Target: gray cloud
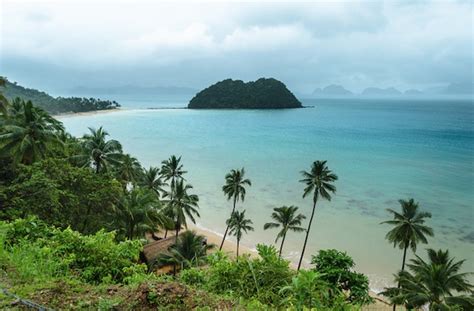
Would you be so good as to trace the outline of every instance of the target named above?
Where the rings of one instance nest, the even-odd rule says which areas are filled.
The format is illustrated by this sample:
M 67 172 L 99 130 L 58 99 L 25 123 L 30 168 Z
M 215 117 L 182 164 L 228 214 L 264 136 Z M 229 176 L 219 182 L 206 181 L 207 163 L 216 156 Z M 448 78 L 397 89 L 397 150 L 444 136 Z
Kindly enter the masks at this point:
M 472 3 L 464 1 L 371 2 L 365 1 L 298 3 L 267 2 L 259 4 L 231 2 L 198 3 L 137 1 L 133 3 L 120 1 L 80 2 L 72 1 L 65 4 L 55 1 L 26 2 L 15 0 L 3 0 L 2 5 L 0 60 L 1 74 L 23 83 L 53 91 L 80 85 L 97 85 L 106 86 L 127 84 L 148 85 L 178 85 L 198 88 L 227 77 L 251 80 L 262 76 L 279 78 L 297 92 L 309 92 L 316 87 L 332 83 L 340 83 L 355 91 L 368 86 L 424 87 L 438 84 L 472 81 L 473 59 Z

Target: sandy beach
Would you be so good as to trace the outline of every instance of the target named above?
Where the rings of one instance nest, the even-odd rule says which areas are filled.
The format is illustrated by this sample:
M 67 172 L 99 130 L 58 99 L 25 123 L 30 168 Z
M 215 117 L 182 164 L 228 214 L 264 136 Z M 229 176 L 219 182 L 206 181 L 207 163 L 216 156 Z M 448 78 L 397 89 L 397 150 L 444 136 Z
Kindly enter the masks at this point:
M 106 114 L 110 113 L 123 111 L 123 109 L 121 108 L 116 108 L 112 109 L 98 110 L 93 111 L 81 112 L 71 112 L 61 113 L 53 116 L 56 118 L 72 117 L 81 116 L 88 116 L 102 114 Z

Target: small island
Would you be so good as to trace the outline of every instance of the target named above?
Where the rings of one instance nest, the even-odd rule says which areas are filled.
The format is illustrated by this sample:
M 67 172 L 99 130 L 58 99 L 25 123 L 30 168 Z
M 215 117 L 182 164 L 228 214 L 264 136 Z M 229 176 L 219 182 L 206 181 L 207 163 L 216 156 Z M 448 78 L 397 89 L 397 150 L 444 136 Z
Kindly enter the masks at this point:
M 292 92 L 288 90 L 284 83 L 272 78 L 261 78 L 256 81 L 246 83 L 240 80 L 227 79 L 216 83 L 196 94 L 191 100 L 188 106 L 191 109 L 274 109 L 299 108 L 303 107 L 300 101 L 296 98 Z

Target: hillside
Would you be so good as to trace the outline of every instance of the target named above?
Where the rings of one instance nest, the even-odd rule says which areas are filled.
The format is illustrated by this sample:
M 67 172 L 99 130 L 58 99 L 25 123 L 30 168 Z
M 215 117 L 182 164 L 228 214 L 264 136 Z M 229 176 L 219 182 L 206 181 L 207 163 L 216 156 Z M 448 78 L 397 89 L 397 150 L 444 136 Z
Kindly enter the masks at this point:
M 121 106 L 116 101 L 103 100 L 92 98 L 70 97 L 65 98 L 63 97 L 54 97 L 44 92 L 34 89 L 26 88 L 18 84 L 7 81 L 5 87 L 0 87 L 0 90 L 10 101 L 18 97 L 25 100 L 31 100 L 35 105 L 40 107 L 52 114 L 55 114 L 71 112 L 75 113 L 78 112 L 82 112 L 102 110 L 115 109 Z
M 272 78 L 269 79 L 261 78 L 254 82 L 249 82 L 245 83 L 240 80 L 227 79 L 219 82 L 201 91 L 194 96 L 189 103 L 188 108 L 195 109 L 272 109 L 295 108 L 301 108 L 302 104 L 282 82 Z

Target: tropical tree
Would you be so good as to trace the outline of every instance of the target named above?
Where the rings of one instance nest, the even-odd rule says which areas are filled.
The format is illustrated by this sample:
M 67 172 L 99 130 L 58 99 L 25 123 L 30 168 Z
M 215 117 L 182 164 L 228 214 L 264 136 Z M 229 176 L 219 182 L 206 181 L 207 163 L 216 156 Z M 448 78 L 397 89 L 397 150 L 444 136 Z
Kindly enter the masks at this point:
M 9 103 L 7 99 L 3 94 L 4 93 L 0 91 L 0 113 L 4 115 L 2 116 L 7 116 Z M 0 88 L 4 88 L 6 85 L 6 80 L 4 77 L 0 77 Z
M 154 193 L 157 197 L 157 198 L 161 198 L 159 197 L 166 192 L 164 188 L 162 187 L 167 186 L 167 185 L 163 180 L 160 173 L 160 169 L 157 167 L 150 167 L 149 169 L 145 169 L 143 170 L 143 174 L 140 176 L 142 177 L 139 183 L 140 186 L 148 189 Z
M 141 180 L 142 174 L 142 168 L 138 160 L 134 157 L 129 154 L 125 154 L 121 156 L 119 161 L 116 166 L 115 171 L 116 175 L 121 182 L 124 189 L 126 189 L 129 184 L 135 185 Z
M 233 206 L 232 210 L 231 215 L 235 212 L 236 204 L 239 199 L 243 202 L 245 198 L 246 192 L 245 186 L 251 186 L 251 181 L 244 178 L 245 174 L 244 168 L 240 169 L 232 169 L 225 177 L 225 184 L 222 189 L 228 200 L 233 199 Z M 229 225 L 227 225 L 219 250 L 222 250 L 223 245 L 227 235 L 229 229 Z
M 83 143 L 84 153 L 82 157 L 86 167 L 92 165 L 95 169 L 96 173 L 103 171 L 107 171 L 110 165 L 116 165 L 120 163 L 120 159 L 122 156 L 122 145 L 116 140 L 106 140 L 106 137 L 110 134 L 101 127 L 98 129 L 89 128 L 90 134 L 83 135 Z
M 326 165 L 327 161 L 314 161 L 309 172 L 302 171 L 303 179 L 299 181 L 306 185 L 304 190 L 303 197 L 304 198 L 311 194 L 313 195 L 313 206 L 311 215 L 306 232 L 306 234 L 302 251 L 298 265 L 298 270 L 300 269 L 304 255 L 310 231 L 318 200 L 320 198 L 330 201 L 331 199 L 331 193 L 336 193 L 336 188 L 333 184 L 338 178 Z
M 17 163 L 30 164 L 38 160 L 45 158 L 50 152 L 50 147 L 55 146 L 60 146 L 62 143 L 59 137 L 64 130 L 63 124 L 52 117 L 42 109 L 34 106 L 31 101 L 25 101 L 17 99 L 12 102 L 12 115 L 4 122 L 0 136 L 0 157 L 10 157 Z
M 167 217 L 163 212 L 163 208 L 153 193 L 147 190 L 138 188 L 134 188 L 123 197 L 116 208 L 113 218 L 113 228 L 119 230 L 127 239 L 143 238 L 146 233 L 153 233 L 160 227 L 168 226 L 172 220 Z
M 162 164 L 161 173 L 164 178 L 165 182 L 171 180 L 170 187 L 171 192 L 171 196 L 172 196 L 172 192 L 175 187 L 176 182 L 185 178 L 181 177 L 188 172 L 183 170 L 183 165 L 179 163 L 181 162 L 181 157 L 177 157 L 173 154 L 169 159 L 162 162 Z
M 247 233 L 248 231 L 252 231 L 255 229 L 251 225 L 254 223 L 249 219 L 245 218 L 245 210 L 241 212 L 235 211 L 227 221 L 227 224 L 230 230 L 230 234 L 235 236 L 237 240 L 237 245 L 236 252 L 237 260 L 239 255 L 239 247 L 240 243 L 243 233 Z
M 401 271 L 404 271 L 405 267 L 406 257 L 409 246 L 415 254 L 418 243 L 428 244 L 427 236 L 433 236 L 433 230 L 424 224 L 426 219 L 427 218 L 431 218 L 431 214 L 427 212 L 421 212 L 419 209 L 419 205 L 412 199 L 407 200 L 399 200 L 401 207 L 401 213 L 391 209 L 386 210 L 393 215 L 393 219 L 388 221 L 383 222 L 383 224 L 389 224 L 394 227 L 386 234 L 386 239 L 396 247 L 403 249 L 403 255 Z M 393 309 L 394 311 L 397 305 L 393 305 Z
M 168 253 L 162 253 L 157 259 L 157 264 L 171 264 L 182 267 L 180 269 L 186 269 L 195 266 L 199 266 L 206 262 L 207 251 L 213 248 L 214 244 L 207 244 L 206 238 L 202 235 L 198 235 L 195 231 L 191 231 L 187 230 L 180 235 L 176 243 L 171 246 L 168 250 Z
M 264 225 L 264 230 L 275 228 L 281 228 L 276 237 L 275 243 L 277 243 L 280 238 L 282 238 L 282 240 L 279 251 L 279 257 L 281 257 L 283 246 L 285 241 L 286 235 L 288 231 L 303 232 L 305 229 L 301 227 L 301 223 L 306 217 L 302 214 L 296 214 L 299 208 L 295 206 L 281 206 L 283 207 L 273 208 L 274 211 L 271 216 L 275 222 L 269 222 Z
M 409 309 L 420 308 L 425 305 L 429 305 L 429 310 L 474 310 L 473 286 L 469 283 L 468 278 L 469 273 L 461 273 L 460 271 L 465 260 L 457 261 L 449 256 L 449 251 L 428 249 L 428 262 L 415 254 L 416 258 L 411 260 L 411 264 L 407 264 L 409 271 L 400 271 L 396 277 L 399 287 L 386 289 L 382 294 L 389 297 L 394 304 L 403 304 Z
M 168 203 L 167 210 L 165 213 L 167 215 L 171 215 L 174 221 L 175 227 L 176 241 L 178 240 L 178 236 L 182 226 L 187 227 L 187 222 L 186 218 L 189 218 L 195 224 L 195 216 L 200 217 L 198 210 L 199 206 L 198 207 L 199 197 L 194 194 L 188 194 L 188 190 L 193 189 L 192 185 L 183 183 L 185 182 L 181 179 L 174 184 L 174 189 L 170 192 L 165 194 L 165 197 L 170 197 L 170 199 L 164 202 Z

